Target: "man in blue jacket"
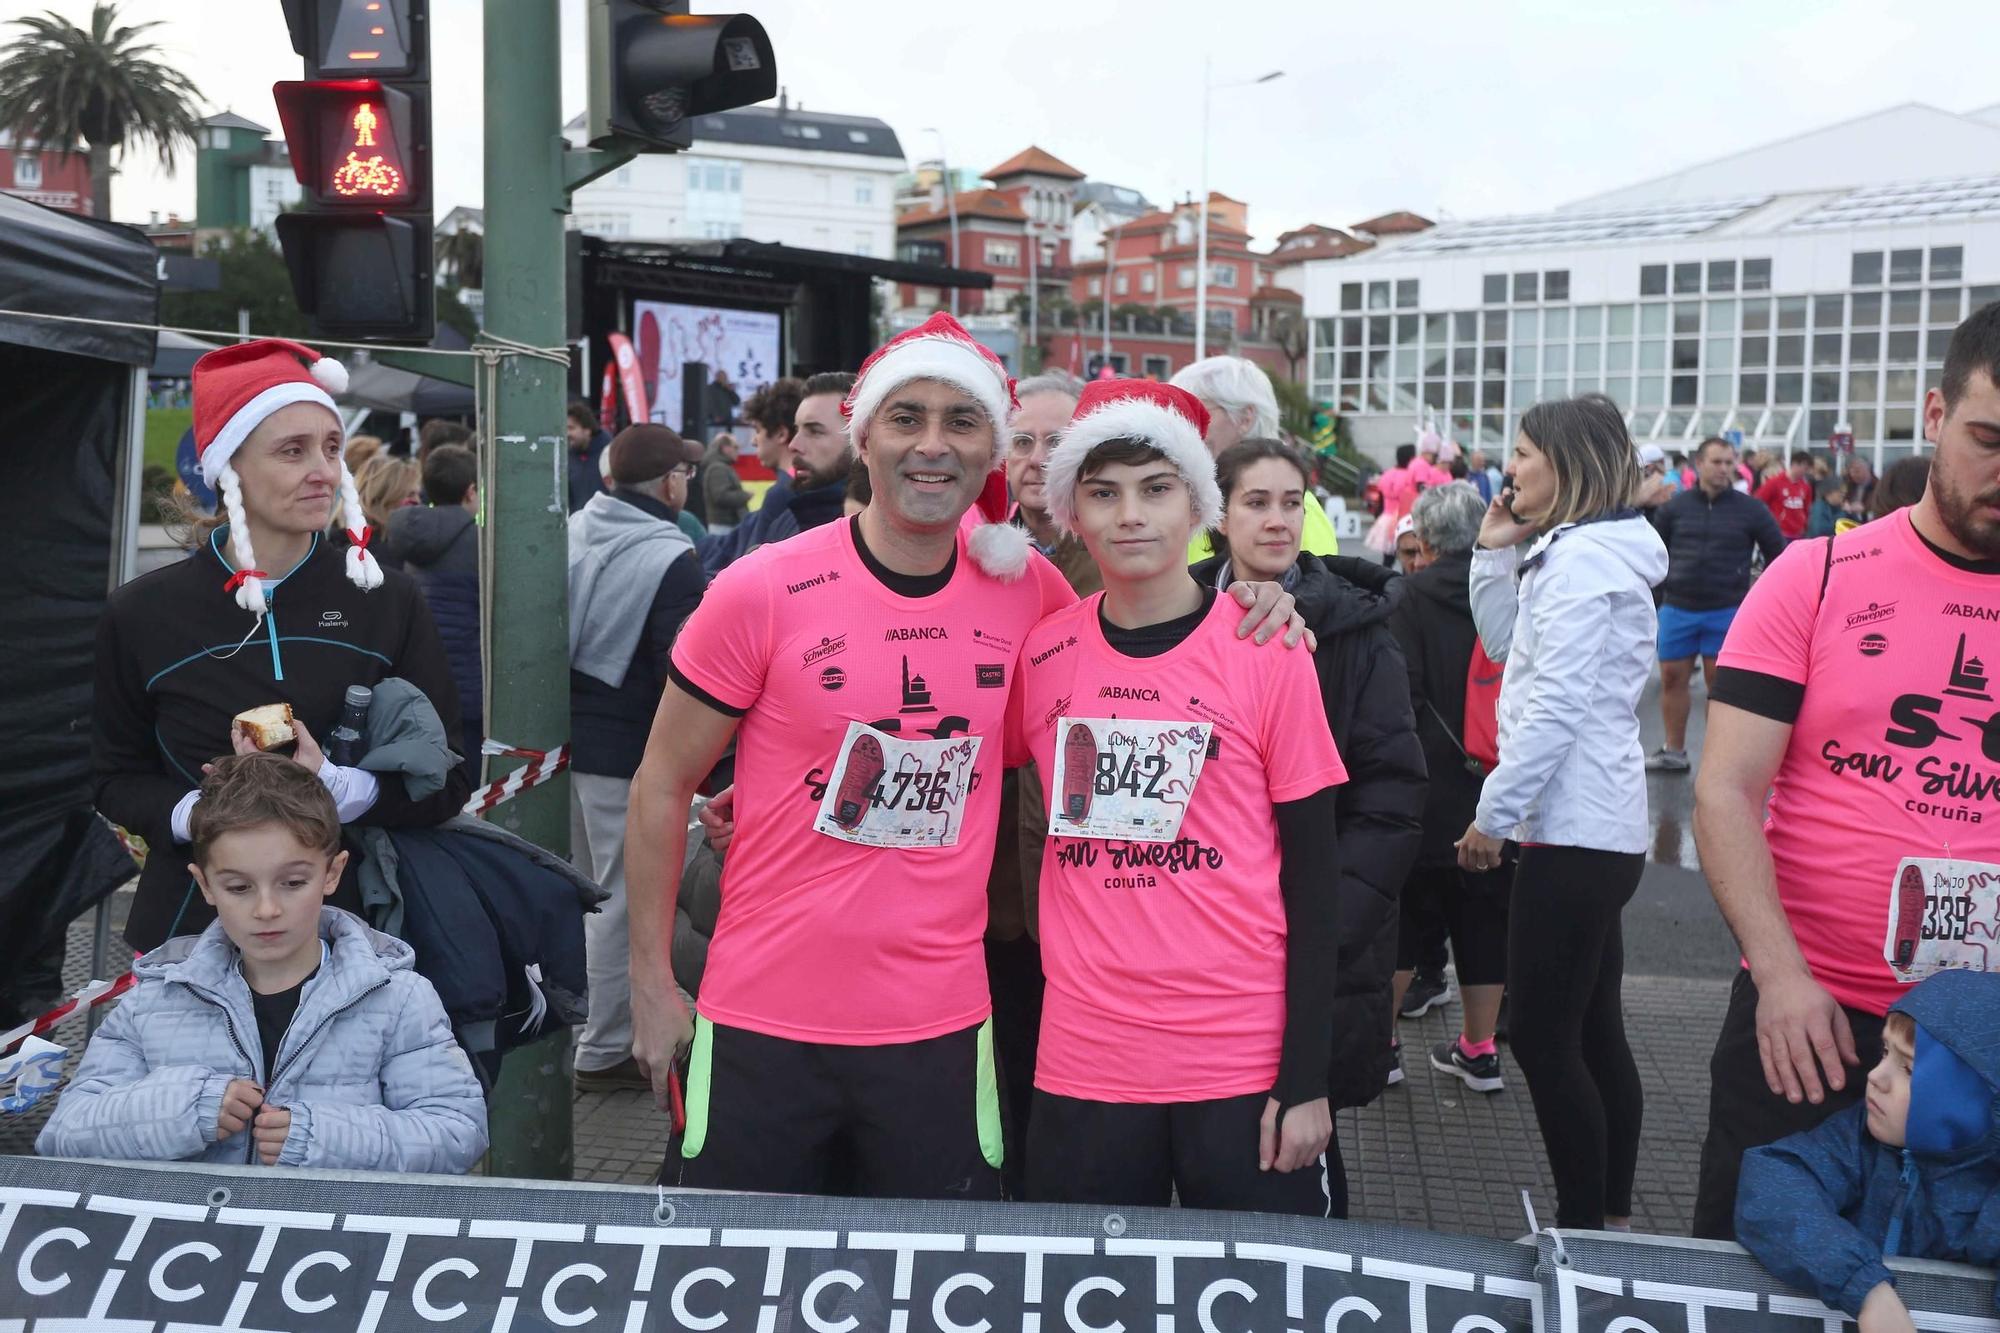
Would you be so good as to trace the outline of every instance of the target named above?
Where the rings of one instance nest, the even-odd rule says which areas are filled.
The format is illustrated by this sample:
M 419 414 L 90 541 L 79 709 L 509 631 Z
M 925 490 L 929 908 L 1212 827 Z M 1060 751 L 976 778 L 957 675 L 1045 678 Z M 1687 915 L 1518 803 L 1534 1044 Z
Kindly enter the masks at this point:
M 1858 1319 L 1862 1333 L 1885 1333 L 1914 1327 L 1884 1260 L 1888 1256 L 1961 1261 L 1992 1268 L 2000 1257 L 2000 1128 L 1994 1113 L 2000 1093 L 2000 975 L 1952 969 L 1930 976 L 1894 1005 L 1887 1018 L 1883 1059 L 1869 1074 L 1866 1099 L 1807 1131 L 1749 1151 L 1744 1158 L 1736 1217 L 1738 1239 L 1775 1275 Z
M 1760 550 L 1767 564 L 1783 552 L 1786 541 L 1768 507 L 1733 486 L 1737 478 L 1737 451 L 1725 440 L 1713 436 L 1700 445 L 1695 456 L 1699 485 L 1678 493 L 1658 507 L 1652 520 L 1669 553 L 1669 570 L 1659 589 L 1663 600 L 1658 612 L 1658 652 L 1661 670 L 1661 703 L 1665 735 L 1662 747 L 1647 759 L 1648 770 L 1686 773 L 1691 767 L 1686 750 L 1686 731 L 1691 708 L 1690 684 L 1695 657 L 1701 657 L 1706 687 L 1713 688 L 1717 660 L 1730 624 L 1750 588 L 1752 555 Z

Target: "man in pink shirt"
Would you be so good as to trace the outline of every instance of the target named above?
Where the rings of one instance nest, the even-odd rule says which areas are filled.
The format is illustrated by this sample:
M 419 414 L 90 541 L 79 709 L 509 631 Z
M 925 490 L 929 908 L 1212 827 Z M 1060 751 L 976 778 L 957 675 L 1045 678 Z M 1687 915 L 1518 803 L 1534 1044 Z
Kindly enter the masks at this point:
M 1192 578 L 1182 557 L 1189 535 L 1219 520 L 1221 496 L 1202 438 L 1207 412 L 1177 387 L 1127 381 L 1088 385 L 1045 471 L 1051 516 L 1083 540 L 1102 571 L 1104 592 L 1047 617 L 1024 643 L 1017 725 L 1049 792 L 1040 920 L 1047 982 L 1027 1159 L 1028 1197 L 1040 1201 L 1237 1209 L 1327 1215 L 1328 1070 L 1335 975 L 1334 787 L 1345 780 L 1310 661 L 1300 654 L 1263 651 L 1236 637 L 1237 609 Z
M 873 490 L 863 513 L 761 548 L 724 570 L 682 630 L 631 798 L 627 846 L 635 1054 L 661 1096 L 678 1051 L 691 1044 L 685 1133 L 663 1174 L 691 1187 L 826 1193 L 837 1161 L 869 1195 L 914 1198 L 998 1198 L 1002 1145 L 982 941 L 1005 750 L 1004 722 L 1022 643 L 1039 619 L 1075 599 L 1057 571 L 1004 522 L 961 523 L 977 497 L 989 521 L 1005 517 L 997 464 L 1014 395 L 1004 366 L 942 313 L 871 354 L 842 409 Z M 732 739 L 736 742 L 735 837 L 726 854 L 718 918 L 692 1022 L 674 986 L 669 947 L 690 802 Z
M 1917 981 L 1943 968 L 1989 969 L 2000 932 L 2000 698 L 1987 663 L 2000 664 L 2000 303 L 1975 313 L 1953 333 L 1940 384 L 1925 397 L 1924 435 L 1934 446 L 1927 489 L 1917 505 L 1832 538 L 1797 542 L 1768 568 L 1738 612 L 1720 652 L 1696 797 L 1695 830 L 1703 868 L 1745 957 L 1711 1062 L 1711 1106 L 1694 1219 L 1696 1235 L 1730 1238 L 1742 1153 L 1817 1124 L 1865 1094 L 1853 1070 L 1879 1061 L 1884 1012 Z

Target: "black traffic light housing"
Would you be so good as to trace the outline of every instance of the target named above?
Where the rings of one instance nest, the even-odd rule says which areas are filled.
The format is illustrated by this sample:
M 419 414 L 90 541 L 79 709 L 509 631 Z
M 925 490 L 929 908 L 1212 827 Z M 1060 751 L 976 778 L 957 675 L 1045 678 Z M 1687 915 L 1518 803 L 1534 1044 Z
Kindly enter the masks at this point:
M 778 93 L 773 47 L 762 25 L 750 15 L 693 15 L 684 0 L 591 0 L 589 37 L 591 74 L 588 127 L 594 145 L 637 144 L 673 151 L 692 146 L 692 117 L 762 102 Z
M 299 305 L 318 336 L 429 342 L 435 329 L 427 0 L 283 0 L 293 45 L 305 59 L 305 80 L 277 82 L 273 89 L 296 177 L 305 189 L 304 205 L 279 217 L 276 228 Z

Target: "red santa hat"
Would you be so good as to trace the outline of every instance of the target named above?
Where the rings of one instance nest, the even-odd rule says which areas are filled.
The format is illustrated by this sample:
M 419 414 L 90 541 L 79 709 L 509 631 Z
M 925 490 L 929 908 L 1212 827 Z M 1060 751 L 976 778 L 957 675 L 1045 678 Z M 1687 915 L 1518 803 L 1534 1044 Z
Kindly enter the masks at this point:
M 925 379 L 946 383 L 967 393 L 985 409 L 993 432 L 989 471 L 976 506 L 984 520 L 968 537 L 968 548 L 975 562 L 988 574 L 1004 580 L 1016 579 L 1027 567 L 1030 544 L 1027 533 L 1007 522 L 1008 501 L 1003 464 L 1007 422 L 1017 404 L 1013 379 L 997 355 L 976 341 L 951 315 L 939 311 L 922 324 L 888 341 L 863 362 L 855 383 L 841 408 L 852 441 L 860 448 L 874 413 L 902 386 Z
M 1160 451 L 1182 477 L 1192 498 L 1197 525 L 1204 530 L 1217 526 L 1222 515 L 1222 501 L 1213 459 L 1204 442 L 1210 415 L 1195 396 L 1172 384 L 1133 379 L 1087 382 L 1068 426 L 1051 454 L 1045 469 L 1049 512 L 1054 522 L 1066 531 L 1074 531 L 1074 497 L 1083 460 L 1098 446 L 1115 440 L 1136 439 Z
M 279 409 L 297 403 L 315 403 L 337 415 L 332 395 L 346 390 L 349 375 L 342 364 L 300 343 L 281 339 L 259 339 L 212 351 L 198 360 L 193 368 L 194 430 L 198 466 L 204 481 L 216 490 L 229 520 L 230 541 L 237 569 L 225 586 L 243 608 L 261 616 L 265 608 L 264 573 L 256 566 L 239 480 L 230 460 L 258 426 Z M 354 481 L 342 456 L 339 487 L 342 516 L 351 540 L 346 562 L 348 579 L 366 591 L 382 585 L 381 567 L 367 549 L 370 537 Z

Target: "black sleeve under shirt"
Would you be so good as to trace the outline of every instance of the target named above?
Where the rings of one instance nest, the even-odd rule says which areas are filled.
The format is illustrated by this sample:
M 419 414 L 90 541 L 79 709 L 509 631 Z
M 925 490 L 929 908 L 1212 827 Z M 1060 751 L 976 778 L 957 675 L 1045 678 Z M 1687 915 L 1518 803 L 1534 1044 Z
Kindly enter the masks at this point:
M 1328 787 L 1299 800 L 1275 804 L 1275 813 L 1281 857 L 1279 878 L 1287 924 L 1286 967 L 1286 1015 L 1277 1080 L 1270 1095 L 1280 1103 L 1280 1116 L 1292 1106 L 1328 1096 L 1339 941 L 1336 896 L 1339 875 L 1336 824 L 1336 788 Z
M 1717 669 L 1710 699 L 1789 725 L 1796 722 L 1805 694 L 1804 684 L 1766 673 L 1735 667 L 1722 666 Z

